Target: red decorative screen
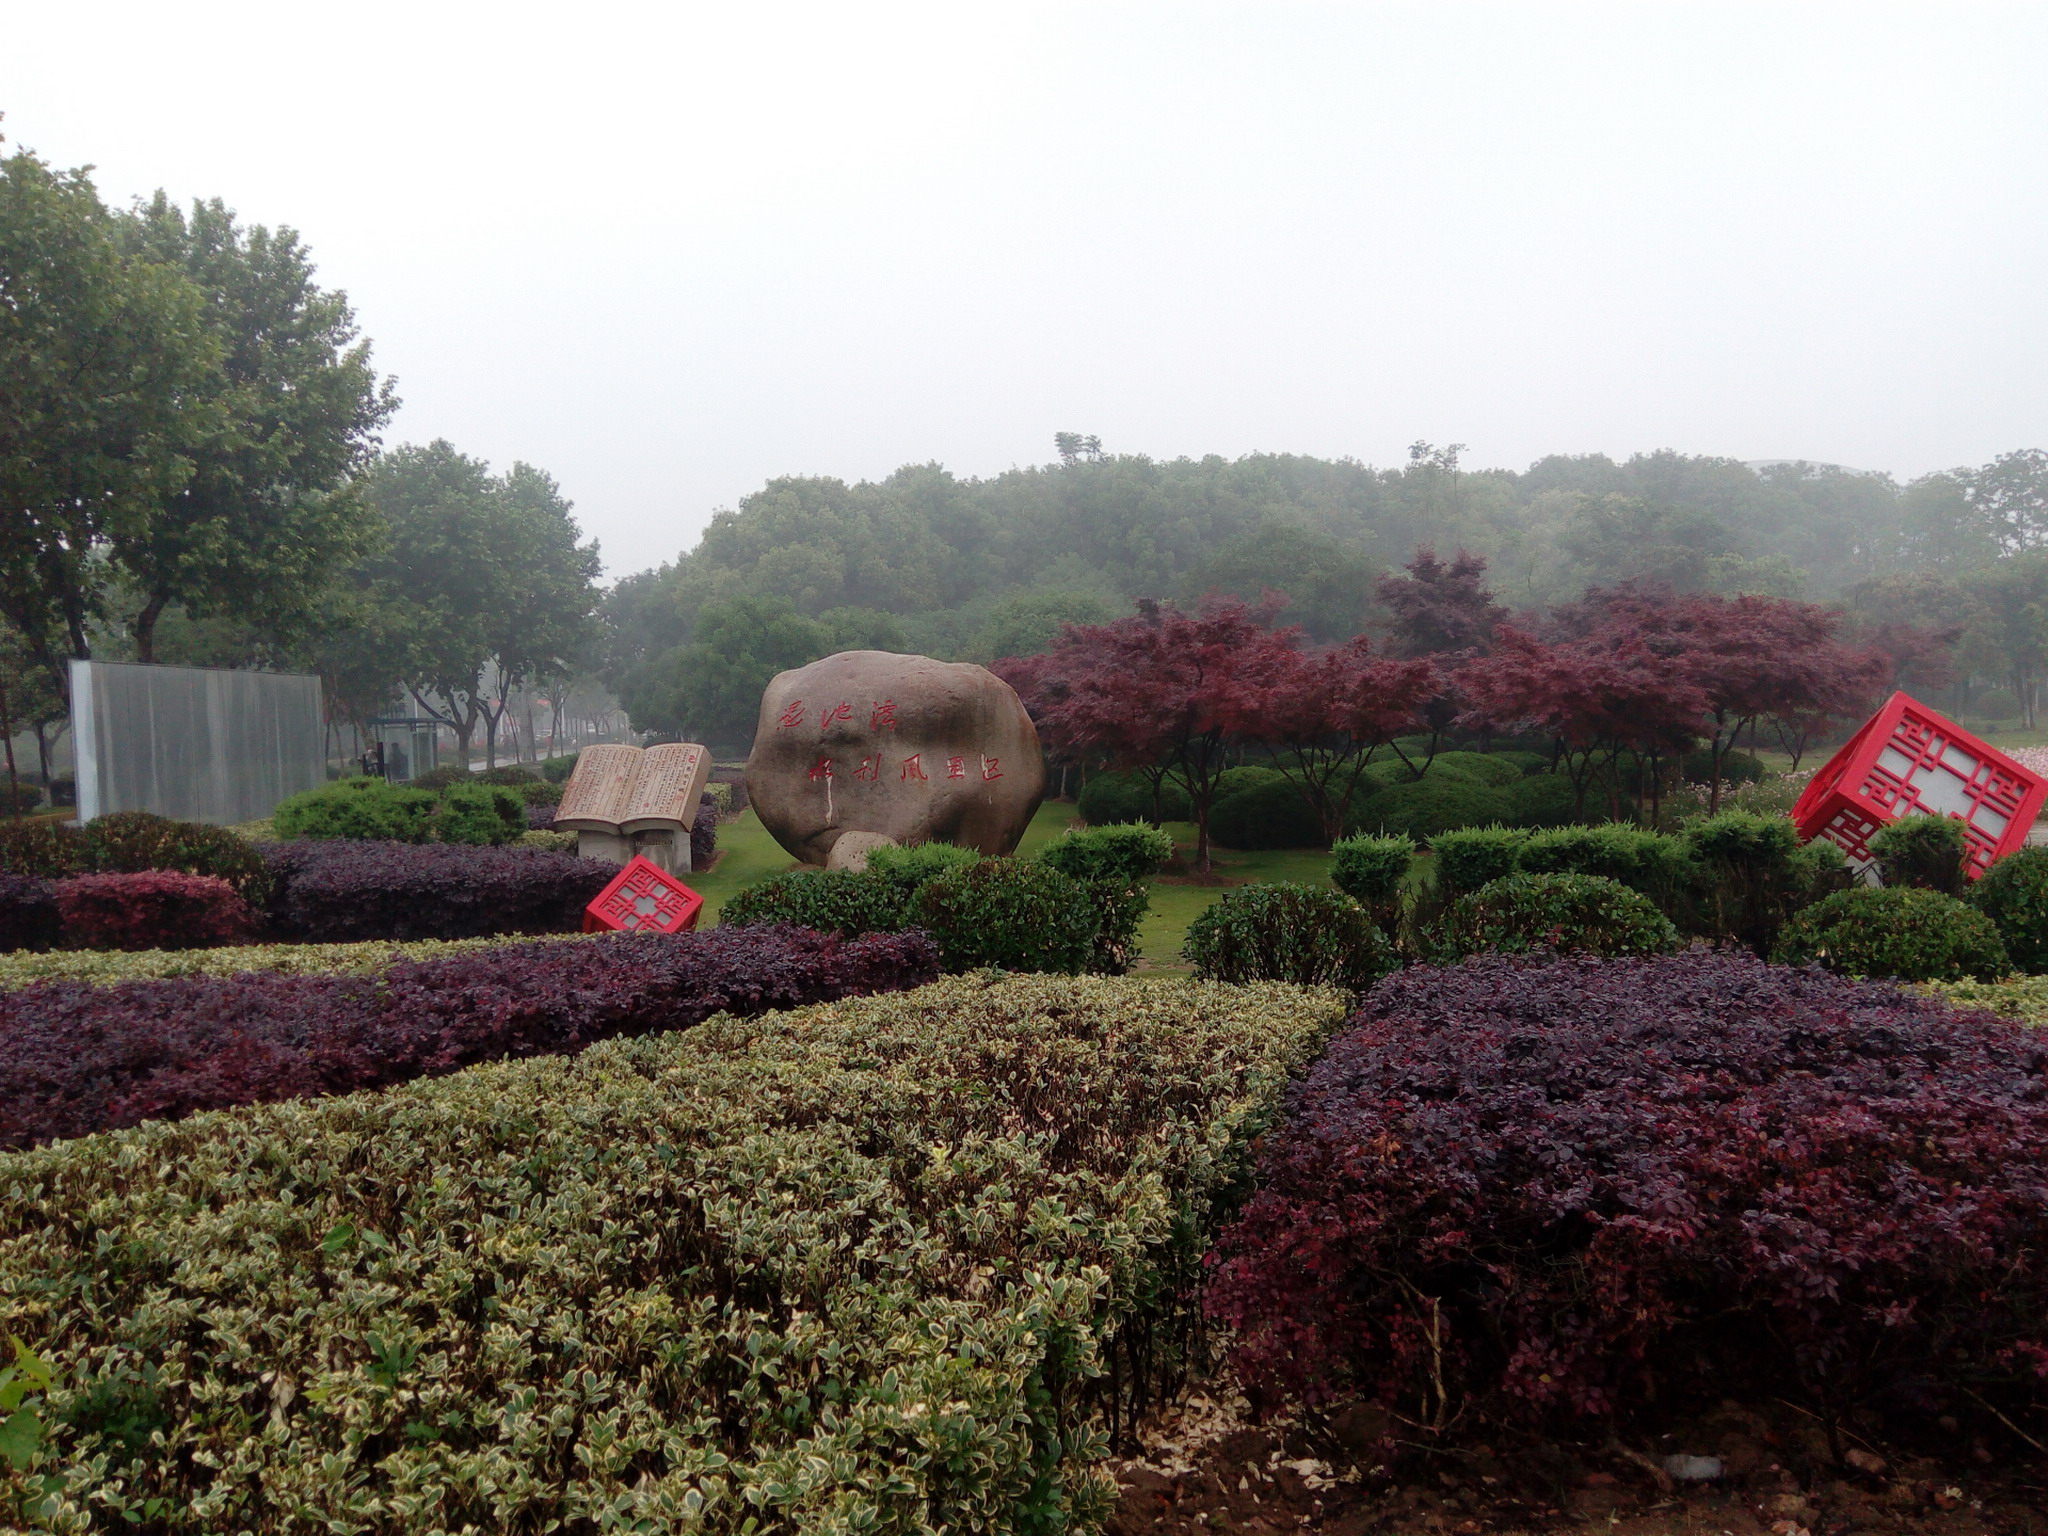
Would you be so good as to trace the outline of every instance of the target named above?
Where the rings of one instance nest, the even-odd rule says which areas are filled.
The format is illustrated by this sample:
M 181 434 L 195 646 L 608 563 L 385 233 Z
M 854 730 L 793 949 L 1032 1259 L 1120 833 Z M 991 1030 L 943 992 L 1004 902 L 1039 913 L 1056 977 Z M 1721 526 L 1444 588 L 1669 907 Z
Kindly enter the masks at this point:
M 1996 859 L 2021 847 L 2048 794 L 2048 780 L 1900 691 L 1817 772 L 1792 813 L 1804 838 L 1824 836 L 1841 846 L 1860 864 L 1869 861 L 1868 838 L 1880 827 L 1911 813 L 1950 815 L 1964 819 L 1973 877 L 1982 874 Z
M 586 908 L 584 931 L 645 931 L 673 933 L 694 929 L 703 905 L 703 897 L 643 857 L 636 855 Z

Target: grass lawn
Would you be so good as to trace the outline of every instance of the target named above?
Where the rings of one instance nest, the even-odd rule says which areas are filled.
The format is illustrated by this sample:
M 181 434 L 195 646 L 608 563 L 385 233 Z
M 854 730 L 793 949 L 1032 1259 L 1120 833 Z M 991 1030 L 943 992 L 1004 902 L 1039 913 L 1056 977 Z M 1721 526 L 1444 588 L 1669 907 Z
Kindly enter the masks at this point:
M 721 823 L 718 836 L 722 855 L 713 871 L 691 877 L 690 884 L 705 897 L 704 924 L 713 924 L 730 895 L 769 876 L 799 867 L 772 839 L 751 809 L 734 820 Z M 1189 923 L 1221 895 L 1226 887 L 1154 882 L 1150 914 L 1140 931 L 1140 954 L 1151 969 L 1185 970 L 1179 954 Z M 1327 876 L 1328 854 L 1314 850 L 1249 853 L 1220 850 L 1214 856 L 1217 873 L 1232 883 L 1323 882 Z M 1028 857 L 1075 823 L 1073 804 L 1053 802 L 1040 806 L 1018 849 Z M 1191 846 L 1196 835 L 1192 823 L 1169 823 L 1166 828 L 1179 844 Z

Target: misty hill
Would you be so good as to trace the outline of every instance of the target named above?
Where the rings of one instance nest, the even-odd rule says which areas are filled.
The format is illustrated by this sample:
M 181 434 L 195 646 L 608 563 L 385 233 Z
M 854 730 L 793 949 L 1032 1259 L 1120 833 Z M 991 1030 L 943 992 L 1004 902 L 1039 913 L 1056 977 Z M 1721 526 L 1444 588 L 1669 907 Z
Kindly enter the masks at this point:
M 1192 600 L 1213 589 L 1254 597 L 1264 586 L 1286 591 L 1294 605 L 1284 617 L 1326 640 L 1346 637 L 1371 624 L 1371 579 L 1425 544 L 1484 553 L 1501 599 L 1517 608 L 1571 598 L 1589 584 L 1650 577 L 1682 588 L 1829 598 L 1864 580 L 1900 570 L 1989 560 L 1998 550 L 1970 502 L 1968 472 L 1932 476 L 1903 488 L 1888 477 L 1788 460 L 1763 465 L 1664 451 L 1617 462 L 1600 455 L 1547 457 L 1523 472 L 1461 469 L 1456 450 L 1417 445 L 1404 469 L 1276 453 L 1163 461 L 1132 455 L 1070 454 L 1066 461 L 978 479 L 960 479 L 937 464 L 905 467 L 880 482 L 779 478 L 713 519 L 698 545 L 662 567 L 622 579 L 608 599 L 604 673 L 643 726 L 669 730 L 714 708 L 685 671 L 734 670 L 733 646 L 744 641 L 757 664 L 717 713 L 741 716 L 752 671 L 805 648 L 871 645 L 976 661 L 1043 648 L 1063 621 L 1107 619 L 1141 595 Z M 707 625 L 723 637 L 687 663 L 682 653 Z

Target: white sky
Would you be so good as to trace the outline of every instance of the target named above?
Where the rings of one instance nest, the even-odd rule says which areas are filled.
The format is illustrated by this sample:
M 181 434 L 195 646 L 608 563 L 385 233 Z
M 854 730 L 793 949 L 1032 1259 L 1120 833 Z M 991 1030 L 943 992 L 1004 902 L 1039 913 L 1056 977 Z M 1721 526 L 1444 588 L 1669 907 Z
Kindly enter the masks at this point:
M 444 437 L 501 465 L 522 457 L 557 474 L 616 575 L 674 556 L 710 515 L 781 472 L 869 477 L 933 458 L 969 475 L 1045 460 L 1059 428 L 1157 456 L 1283 449 L 1397 464 L 1414 437 L 1469 442 L 1468 464 L 1522 466 L 1544 453 L 1675 448 L 1755 459 L 1798 455 L 1910 475 L 2048 442 L 2048 6 L 1935 4 L 1111 4 L 376 4 L 0 0 L 0 132 L 62 164 L 93 163 L 105 197 L 221 195 L 249 220 L 299 227 L 329 283 L 346 289 L 407 402 L 388 441 Z

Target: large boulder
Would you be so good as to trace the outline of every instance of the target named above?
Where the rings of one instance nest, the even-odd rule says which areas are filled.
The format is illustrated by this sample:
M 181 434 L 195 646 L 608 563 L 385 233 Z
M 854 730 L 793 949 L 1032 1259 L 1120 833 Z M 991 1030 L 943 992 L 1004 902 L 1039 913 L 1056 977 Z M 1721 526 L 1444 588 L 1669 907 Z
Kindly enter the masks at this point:
M 762 822 L 793 857 L 824 866 L 842 835 L 865 832 L 901 844 L 938 840 L 1000 856 L 1014 851 L 1043 797 L 1047 775 L 1035 727 L 1013 689 L 982 667 L 880 651 L 847 651 L 775 676 L 765 691 L 746 778 L 747 793 Z

